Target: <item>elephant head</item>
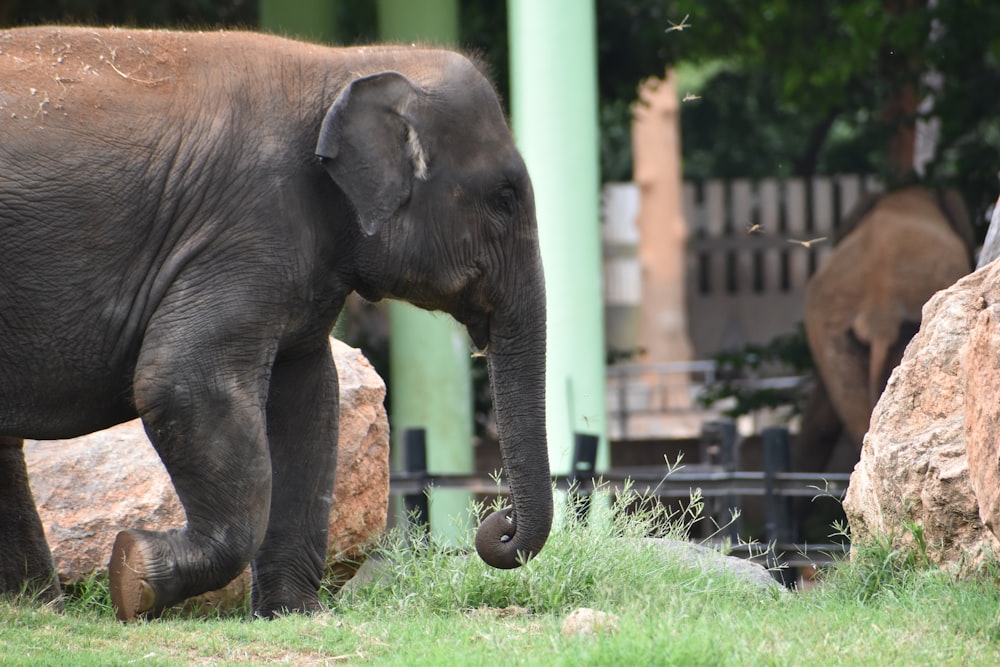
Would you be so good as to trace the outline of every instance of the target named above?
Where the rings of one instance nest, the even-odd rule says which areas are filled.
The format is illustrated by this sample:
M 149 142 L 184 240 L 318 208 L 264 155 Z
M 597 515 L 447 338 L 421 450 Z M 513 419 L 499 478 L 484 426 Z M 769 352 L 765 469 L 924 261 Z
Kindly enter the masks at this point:
M 316 153 L 357 214 L 354 288 L 367 299 L 398 298 L 426 309 L 446 311 L 466 326 L 474 344 L 487 352 L 498 432 L 513 505 L 486 518 L 477 532 L 476 547 L 484 561 L 497 568 L 514 568 L 540 551 L 551 528 L 553 507 L 545 428 L 545 376 L 546 316 L 544 281 L 538 243 L 533 194 L 525 164 L 516 149 L 493 88 L 477 68 L 464 58 L 442 52 L 444 77 L 436 80 L 431 67 L 409 77 L 395 71 L 372 72 L 351 81 L 336 98 L 322 123 Z
M 935 292 L 950 285 L 970 271 L 971 230 L 966 210 L 955 192 L 938 197 L 919 187 L 912 187 L 863 202 L 841 227 L 841 237 L 829 258 L 808 282 L 805 303 L 805 325 L 808 342 L 818 370 L 819 378 L 842 425 L 859 446 L 868 426 L 873 409 L 893 369 L 900 363 L 905 346 L 920 328 L 922 306 Z

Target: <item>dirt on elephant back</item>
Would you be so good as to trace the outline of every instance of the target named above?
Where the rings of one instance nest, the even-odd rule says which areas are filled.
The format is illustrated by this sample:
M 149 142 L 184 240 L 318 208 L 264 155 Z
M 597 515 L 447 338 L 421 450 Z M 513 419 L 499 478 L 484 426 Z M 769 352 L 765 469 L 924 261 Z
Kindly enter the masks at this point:
M 0 91 L 0 109 L 10 120 L 21 120 L 42 126 L 59 118 L 73 117 L 79 121 L 114 106 L 122 89 L 130 86 L 167 89 L 184 76 L 185 55 L 190 49 L 190 35 L 180 32 L 107 30 L 50 27 L 0 32 Z

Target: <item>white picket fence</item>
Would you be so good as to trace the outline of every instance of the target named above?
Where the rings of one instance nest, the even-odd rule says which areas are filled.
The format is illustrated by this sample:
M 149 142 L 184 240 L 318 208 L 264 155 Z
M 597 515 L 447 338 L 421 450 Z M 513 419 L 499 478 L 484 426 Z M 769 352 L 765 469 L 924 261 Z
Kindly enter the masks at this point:
M 685 276 L 686 320 L 695 360 L 707 360 L 718 352 L 752 343 L 765 343 L 782 334 L 791 333 L 803 317 L 804 284 L 831 251 L 837 224 L 866 193 L 881 190 L 873 176 L 839 175 L 812 179 L 716 180 L 684 183 L 684 210 L 688 233 Z M 649 307 L 642 302 L 641 275 L 634 245 L 641 242 L 634 221 L 640 205 L 638 188 L 633 184 L 608 185 L 604 194 L 605 293 L 609 336 L 620 339 L 633 329 L 639 307 Z M 656 386 L 676 385 L 678 378 L 644 381 L 649 369 L 620 368 L 609 371 L 608 386 L 609 423 L 627 424 L 631 415 L 669 411 L 667 399 L 657 393 Z M 669 366 L 685 380 L 691 373 Z M 680 409 L 691 411 L 690 401 Z
M 865 193 L 879 189 L 874 179 L 853 175 L 809 179 L 716 182 L 685 183 L 685 216 L 689 226 L 687 281 L 688 316 L 692 343 L 698 358 L 748 343 L 765 343 L 777 335 L 792 331 L 801 318 L 805 283 L 831 251 L 836 225 Z

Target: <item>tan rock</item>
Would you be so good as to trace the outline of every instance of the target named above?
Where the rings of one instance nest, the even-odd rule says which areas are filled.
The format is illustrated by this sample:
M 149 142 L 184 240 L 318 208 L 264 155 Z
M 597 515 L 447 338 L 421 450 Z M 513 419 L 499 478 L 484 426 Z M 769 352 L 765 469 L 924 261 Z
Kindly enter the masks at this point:
M 165 470 L 144 433 L 141 422 L 136 420 L 70 441 L 26 441 L 25 452 L 32 489 L 60 579 L 65 583 L 76 582 L 92 573 L 105 571 L 115 535 L 126 527 L 159 530 L 184 525 L 185 516 Z M 365 559 L 365 549 L 386 527 L 389 485 L 389 430 L 383 402 L 385 385 L 360 351 L 333 340 L 334 357 L 339 373 L 341 417 L 337 472 L 330 523 L 328 554 L 330 571 L 345 582 Z M 249 580 L 245 574 L 227 588 L 224 598 L 242 598 Z
M 561 632 L 562 636 L 576 636 L 617 633 L 619 629 L 618 623 L 619 619 L 616 615 L 584 607 L 580 607 L 569 614 L 562 625 Z
M 25 455 L 32 490 L 52 553 L 56 569 L 64 583 L 72 583 L 94 572 L 105 569 L 114 538 L 119 531 L 127 528 L 158 529 L 184 525 L 185 517 L 166 472 L 146 436 L 140 421 L 134 420 L 109 429 L 70 440 L 25 441 Z
M 983 309 L 976 317 L 963 354 L 962 365 L 966 379 L 966 401 L 964 425 L 965 442 L 971 481 L 978 503 L 980 518 L 995 536 L 1000 536 L 1000 418 L 1000 341 L 1000 304 L 987 305 L 984 299 Z
M 985 562 L 987 552 L 1000 553 L 1000 543 L 980 519 L 980 506 L 972 481 L 977 477 L 987 479 L 982 471 L 970 476 L 970 461 L 981 470 L 981 462 L 992 456 L 995 470 L 996 455 L 982 449 L 997 445 L 993 436 L 1000 411 L 995 388 L 1000 380 L 997 370 L 996 315 L 988 304 L 1000 304 L 1000 262 L 965 277 L 951 287 L 936 294 L 923 308 L 921 331 L 912 340 L 874 410 L 859 462 L 853 473 L 844 506 L 856 543 L 874 535 L 894 536 L 903 544 L 914 541 L 909 525 L 921 528 L 931 560 L 957 572 L 969 572 Z M 971 443 L 972 458 L 967 456 L 966 445 Z
M 361 352 L 334 340 L 334 352 L 340 383 L 340 427 L 336 483 L 331 511 L 328 550 L 328 568 L 338 581 L 345 582 L 352 577 L 366 558 L 367 549 L 375 538 L 385 531 L 387 520 L 389 489 L 389 425 L 384 405 L 385 384 Z

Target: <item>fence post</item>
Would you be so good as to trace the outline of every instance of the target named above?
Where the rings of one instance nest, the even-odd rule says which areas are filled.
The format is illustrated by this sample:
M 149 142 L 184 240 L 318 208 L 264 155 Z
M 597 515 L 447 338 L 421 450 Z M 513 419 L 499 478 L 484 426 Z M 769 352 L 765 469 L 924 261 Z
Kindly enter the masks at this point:
M 728 419 L 722 419 L 707 422 L 703 424 L 699 444 L 700 455 L 702 463 L 719 466 L 728 472 L 734 472 L 738 467 L 737 436 L 735 421 Z
M 420 428 L 408 428 L 403 431 L 402 437 L 404 450 L 404 471 L 421 481 L 421 491 L 417 493 L 404 495 L 403 499 L 405 516 L 414 526 L 429 531 L 430 512 L 427 491 L 427 468 L 426 429 Z
M 700 459 L 702 464 L 720 467 L 725 473 L 733 473 L 739 468 L 738 435 L 735 422 L 729 419 L 724 419 L 703 423 L 699 444 Z M 733 543 L 739 542 L 740 518 L 732 516 L 732 509 L 740 505 L 733 494 L 725 494 L 716 498 L 706 499 L 706 506 L 710 508 L 710 513 L 721 526 L 725 526 L 725 533 Z
M 596 463 L 599 441 L 599 437 L 596 435 L 574 432 L 574 451 L 571 471 L 569 477 L 570 487 L 569 501 L 571 510 L 576 512 L 577 519 L 582 523 L 586 522 L 590 507 L 591 490 L 581 491 L 575 487 L 579 484 L 588 484 L 593 479 Z
M 764 429 L 762 434 L 765 496 L 765 535 L 771 548 L 767 556 L 768 566 L 773 576 L 787 587 L 794 587 L 795 573 L 791 568 L 779 567 L 783 559 L 781 554 L 776 553 L 777 545 L 792 543 L 795 539 L 790 500 L 777 489 L 776 476 L 778 472 L 787 472 L 790 468 L 790 437 L 787 427 L 773 426 Z
M 630 380 L 628 373 L 619 369 L 617 374 L 620 429 L 619 439 L 628 440 L 629 411 L 627 387 Z M 608 369 L 615 369 L 614 364 Z

